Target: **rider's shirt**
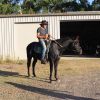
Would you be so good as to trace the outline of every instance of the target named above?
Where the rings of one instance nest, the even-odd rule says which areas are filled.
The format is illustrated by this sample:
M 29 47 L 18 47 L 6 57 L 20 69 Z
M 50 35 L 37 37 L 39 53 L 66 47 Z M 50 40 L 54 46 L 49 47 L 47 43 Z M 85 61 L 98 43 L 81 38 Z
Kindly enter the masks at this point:
M 48 34 L 48 29 L 46 28 L 47 29 L 40 27 L 37 29 L 37 33 L 41 33 L 39 34 L 42 35 Z

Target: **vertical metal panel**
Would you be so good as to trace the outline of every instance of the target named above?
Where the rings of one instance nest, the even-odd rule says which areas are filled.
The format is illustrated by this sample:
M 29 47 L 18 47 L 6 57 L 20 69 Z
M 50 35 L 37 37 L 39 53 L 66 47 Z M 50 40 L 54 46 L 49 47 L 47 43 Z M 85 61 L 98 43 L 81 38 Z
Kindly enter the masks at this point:
M 56 17 L 56 35 L 57 37 L 55 38 L 59 39 L 60 37 L 60 22 L 59 17 Z
M 49 26 L 50 30 L 49 28 L 50 34 L 52 37 L 53 35 L 53 30 L 52 32 L 53 27 L 52 23 L 53 25 L 52 20 L 53 22 L 52 17 L 50 17 L 49 22 Z
M 85 16 L 85 19 L 88 20 L 88 16 Z
M 12 24 L 11 28 L 12 27 L 11 33 L 12 31 L 12 38 L 11 36 L 12 42 L 12 48 L 13 56 L 11 56 L 15 58 L 15 54 L 14 41 L 14 24 L 16 21 L 15 22 L 16 18 L 12 18 L 11 24 L 12 22 L 11 26 Z
M 8 30 L 8 34 L 9 38 L 8 36 L 9 46 L 9 55 L 10 57 L 13 56 L 12 49 L 12 26 L 11 28 L 12 25 L 11 20 L 13 20 L 8 18 L 8 25 L 7 23 Z
M 100 19 L 100 16 L 98 15 L 94 18 L 99 19 Z
M 5 54 L 7 58 L 8 54 L 8 52 L 7 54 L 8 49 L 7 36 L 7 19 L 5 18 L 3 22 L 4 22 L 3 26 L 4 25 L 3 31 L 4 35 L 4 43 L 5 49 L 4 52 L 5 50 L 4 54 L 4 56 Z
M 9 29 L 10 31 L 9 24 L 9 18 L 7 18 L 7 36 L 8 48 L 8 55 L 10 58 L 10 49 L 11 45 L 10 47 L 10 39 L 11 41 L 10 36 L 11 38 L 10 34 L 11 36 Z
M 3 50 L 2 48 L 3 52 L 2 56 L 6 56 L 4 55 L 5 53 L 5 40 L 4 36 L 5 38 L 4 26 L 4 19 L 2 17 L 2 23 L 1 21 L 2 27 L 2 44 Z
M 54 29 L 55 31 L 54 26 L 54 17 L 51 17 L 50 23 L 51 27 L 51 33 L 52 37 L 56 38 L 54 36 Z
M 2 47 L 3 49 L 2 44 L 2 25 L 0 24 L 0 57 L 1 59 L 3 53 L 2 50 L 3 52 Z M 2 20 L 2 19 L 0 19 L 0 22 L 1 24 Z

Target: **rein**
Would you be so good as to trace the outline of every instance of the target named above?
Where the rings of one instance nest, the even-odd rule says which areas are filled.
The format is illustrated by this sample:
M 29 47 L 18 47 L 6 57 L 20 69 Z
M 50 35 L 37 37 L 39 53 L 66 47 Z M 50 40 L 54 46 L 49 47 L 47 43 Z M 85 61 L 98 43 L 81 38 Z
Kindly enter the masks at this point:
M 55 40 L 53 40 L 55 43 L 61 47 L 64 47 L 62 45 Z M 50 35 L 51 38 L 54 39 L 56 38 L 52 38 L 54 37 Z M 50 38 L 50 40 L 51 40 L 51 39 Z

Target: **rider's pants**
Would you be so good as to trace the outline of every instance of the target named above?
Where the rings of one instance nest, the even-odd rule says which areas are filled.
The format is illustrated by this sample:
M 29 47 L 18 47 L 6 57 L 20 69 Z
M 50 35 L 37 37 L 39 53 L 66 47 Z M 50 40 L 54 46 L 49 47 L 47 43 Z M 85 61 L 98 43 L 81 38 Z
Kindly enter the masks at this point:
M 43 39 L 39 39 L 39 41 L 42 46 L 42 52 L 41 59 L 44 59 L 46 51 L 46 47 L 45 40 Z

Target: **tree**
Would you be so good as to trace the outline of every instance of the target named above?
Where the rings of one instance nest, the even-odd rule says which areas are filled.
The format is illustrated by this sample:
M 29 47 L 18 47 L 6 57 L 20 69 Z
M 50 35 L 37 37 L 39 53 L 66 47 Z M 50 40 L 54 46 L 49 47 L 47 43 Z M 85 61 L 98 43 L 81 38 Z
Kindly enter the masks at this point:
M 62 9 L 61 10 L 62 12 L 73 11 L 79 11 L 80 9 L 80 5 L 75 1 L 77 0 L 72 0 L 74 1 L 63 2 L 61 6 Z
M 87 11 L 92 9 L 89 8 L 91 8 L 89 3 L 88 0 L 79 0 L 80 2 L 80 10 Z
M 38 0 L 25 0 L 23 3 L 22 7 L 23 11 L 23 13 L 31 13 L 29 14 L 33 13 L 36 13 L 38 10 L 39 9 Z
M 15 14 L 19 12 L 20 8 L 19 4 L 18 4 L 20 0 L 1 0 L 0 3 L 0 14 Z
M 100 10 L 100 0 L 94 0 L 92 3 L 92 10 Z
M 36 13 L 40 12 L 45 13 L 49 12 L 47 13 L 51 12 L 55 12 L 60 10 L 61 12 L 61 5 L 63 1 L 64 0 L 25 0 L 23 4 L 23 8 L 26 12 L 27 9 L 28 13 L 31 8 L 35 13 Z
M 91 4 L 90 4 L 88 0 L 25 0 L 22 7 L 25 14 L 26 13 L 39 13 L 37 12 L 41 13 L 45 13 L 49 12 L 47 13 L 60 12 L 75 11 L 87 11 L 96 10 L 100 10 L 100 0 L 94 0 L 94 1 L 91 6 Z

